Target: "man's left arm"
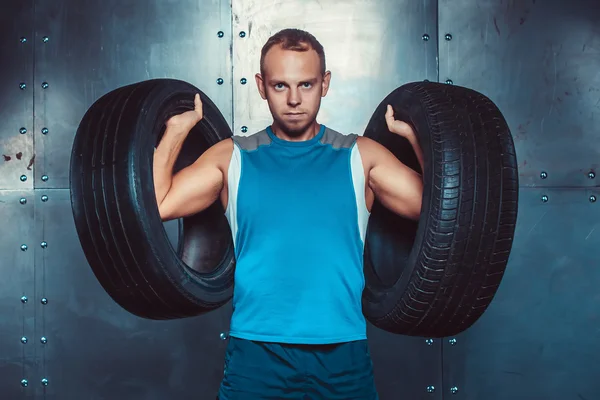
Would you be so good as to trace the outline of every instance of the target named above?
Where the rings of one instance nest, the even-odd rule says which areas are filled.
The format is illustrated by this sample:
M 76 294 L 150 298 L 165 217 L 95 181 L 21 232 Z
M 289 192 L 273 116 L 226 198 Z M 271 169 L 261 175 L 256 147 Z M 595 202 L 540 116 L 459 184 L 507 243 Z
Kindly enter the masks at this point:
M 357 141 L 358 146 L 367 168 L 367 183 L 380 203 L 393 212 L 404 217 L 418 221 L 421 211 L 423 188 L 423 180 L 422 176 L 398 160 L 387 148 L 371 139 L 364 137 L 359 137 Z M 424 171 L 423 154 L 414 131 L 410 125 L 402 121 L 398 121 L 394 119 L 392 107 L 388 106 L 386 117 L 388 128 L 392 133 L 404 137 L 411 143 L 421 167 L 421 171 Z

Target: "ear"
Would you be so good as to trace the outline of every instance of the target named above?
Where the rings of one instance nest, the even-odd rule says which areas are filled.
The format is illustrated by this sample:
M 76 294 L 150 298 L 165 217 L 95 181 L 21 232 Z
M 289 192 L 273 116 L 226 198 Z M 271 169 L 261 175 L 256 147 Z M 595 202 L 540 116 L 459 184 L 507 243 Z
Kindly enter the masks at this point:
M 325 75 L 323 76 L 322 89 L 322 97 L 325 97 L 327 94 L 329 88 L 331 77 L 331 73 L 330 71 L 326 71 Z
M 264 80 L 261 74 L 259 73 L 258 72 L 255 76 L 255 78 L 258 90 L 263 100 L 266 100 L 266 92 L 265 87 Z

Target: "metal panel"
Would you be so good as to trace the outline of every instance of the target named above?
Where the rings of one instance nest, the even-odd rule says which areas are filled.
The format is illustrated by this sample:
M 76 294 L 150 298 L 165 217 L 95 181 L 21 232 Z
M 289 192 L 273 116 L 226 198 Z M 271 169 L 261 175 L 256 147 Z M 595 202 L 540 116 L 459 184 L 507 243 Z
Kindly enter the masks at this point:
M 78 125 L 88 107 L 103 94 L 120 86 L 154 78 L 176 78 L 192 83 L 205 92 L 215 103 L 229 122 L 232 118 L 231 83 L 231 4 L 227 1 L 200 0 L 171 1 L 117 0 L 59 0 L 38 2 L 36 6 L 36 115 L 35 126 L 37 163 L 36 174 L 36 187 L 53 188 L 67 188 L 69 160 L 72 141 Z M 49 85 L 45 90 L 40 86 L 44 81 Z M 217 85 L 218 78 L 224 79 L 224 84 Z M 43 175 L 49 176 L 47 181 L 40 180 Z M 46 135 L 41 133 L 43 128 L 49 129 Z
M 99 284 L 87 262 L 80 247 L 73 221 L 68 189 L 35 190 L 48 196 L 46 203 L 37 195 L 35 216 L 36 268 L 37 337 L 47 337 L 47 344 L 42 344 L 36 340 L 40 356 L 39 379 L 48 378 L 48 386 L 36 385 L 39 399 L 44 394 L 50 398 L 65 399 L 95 398 L 160 400 L 167 399 L 215 398 L 222 375 L 225 345 L 219 334 L 227 331 L 231 314 L 230 305 L 198 318 L 169 321 L 150 321 L 133 316 L 118 306 L 106 293 Z M 45 249 L 38 244 L 44 241 L 48 244 Z M 46 304 L 39 303 L 42 298 L 48 299 Z
M 312 33 L 324 46 L 328 69 L 332 72 L 331 89 L 323 101 L 318 120 L 341 132 L 362 134 L 377 105 L 395 88 L 406 82 L 427 79 L 437 81 L 437 4 L 435 0 L 413 1 L 384 0 L 372 2 L 359 1 L 319 0 L 298 1 L 280 0 L 265 2 L 257 0 L 233 0 L 232 5 L 234 17 L 233 29 L 234 37 L 234 94 L 235 106 L 234 131 L 238 134 L 244 134 L 240 127 L 248 127 L 247 134 L 252 134 L 273 122 L 267 105 L 257 91 L 254 75 L 259 71 L 260 50 L 269 37 L 281 29 L 291 27 L 304 29 Z M 423 40 L 423 34 L 428 34 L 431 40 Z M 247 84 L 240 84 L 245 77 Z
M 368 338 L 373 365 L 376 386 L 380 400 L 443 400 L 442 387 L 443 383 L 441 355 L 442 345 L 439 339 L 420 338 L 395 335 L 381 330 L 368 323 Z
M 515 236 L 516 241 L 504 279 L 496 297 L 480 321 L 467 331 L 457 337 L 455 346 L 444 342 L 444 390 L 447 395 L 455 385 L 459 390 L 452 398 L 463 400 L 529 400 L 546 399 L 577 400 L 598 398 L 597 380 L 600 375 L 600 342 L 597 337 L 600 330 L 600 275 L 598 251 L 600 247 L 600 202 L 589 202 L 590 196 L 600 197 L 600 189 L 559 190 L 555 189 L 523 188 L 520 195 L 520 216 Z M 547 196 L 547 203 L 541 202 L 542 196 Z
M 26 1 L 12 1 L 2 5 L 0 15 L 0 89 L 0 156 L 0 189 L 17 189 L 21 190 L 32 188 L 34 154 L 33 149 L 33 48 L 34 44 L 33 27 L 33 0 Z
M 38 384 L 34 355 L 37 339 L 34 330 L 34 313 L 36 301 L 34 290 L 34 258 L 35 244 L 32 236 L 34 207 L 33 191 L 11 191 L 1 190 L 0 195 L 0 219 L 2 223 L 2 232 L 0 243 L 0 300 L 0 389 L 2 399 L 31 399 Z M 27 381 L 23 387 L 21 382 L 23 379 Z
M 469 87 L 482 92 L 496 102 L 504 113 L 515 138 L 519 163 L 521 185 L 590 186 L 598 183 L 587 178 L 588 171 L 600 168 L 600 148 L 597 144 L 600 137 L 600 75 L 597 70 L 600 63 L 598 22 L 600 18 L 600 9 L 596 0 L 578 0 L 514 1 L 490 0 L 474 2 L 470 0 L 439 0 L 440 81 L 451 79 L 455 84 Z M 541 171 L 548 173 L 545 182 L 540 179 Z M 447 33 L 452 35 L 451 40 L 444 40 Z

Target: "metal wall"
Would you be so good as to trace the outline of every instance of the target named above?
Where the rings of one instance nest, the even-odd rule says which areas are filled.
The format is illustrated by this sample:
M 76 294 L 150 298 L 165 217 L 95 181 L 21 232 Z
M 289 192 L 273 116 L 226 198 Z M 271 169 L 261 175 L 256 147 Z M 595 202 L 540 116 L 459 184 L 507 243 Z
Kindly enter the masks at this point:
M 92 1 L 72 0 L 23 2 L 14 0 L 2 2 L 0 14 L 0 69 L 0 152 L 12 159 L 0 159 L 0 217 L 3 226 L 0 245 L 0 400 L 32 398 L 66 400 L 97 399 L 162 399 L 214 398 L 223 369 L 224 342 L 219 336 L 228 329 L 230 306 L 200 318 L 165 322 L 148 321 L 129 315 L 112 301 L 99 285 L 84 257 L 77 239 L 70 208 L 68 175 L 70 151 L 75 131 L 85 111 L 99 96 L 117 87 L 142 80 L 164 77 L 182 79 L 198 86 L 213 100 L 228 121 L 232 121 L 231 3 L 216 1 L 170 1 L 114 0 Z M 19 82 L 24 82 L 27 88 L 20 90 Z
M 80 249 L 71 216 L 68 187 L 69 154 L 74 133 L 84 112 L 99 96 L 121 85 L 152 78 L 169 77 L 190 81 L 208 94 L 238 134 L 250 134 L 271 122 L 268 107 L 259 97 L 254 80 L 262 44 L 273 32 L 288 26 L 308 29 L 323 43 L 332 75 L 332 88 L 323 102 L 320 121 L 346 133 L 362 133 L 376 105 L 393 89 L 405 82 L 427 79 L 453 82 L 483 92 L 499 105 L 514 132 L 521 175 L 520 213 L 515 245 L 504 281 L 492 306 L 473 328 L 457 337 L 437 340 L 396 336 L 368 326 L 380 399 L 588 400 L 600 397 L 594 381 L 600 374 L 600 267 L 600 235 L 599 180 L 594 173 L 600 161 L 600 73 L 600 10 L 594 1 L 430 0 L 333 1 L 187 0 L 176 1 L 106 0 L 3 1 L 0 17 L 0 218 L 3 223 L 0 251 L 0 399 L 213 399 L 221 379 L 230 305 L 202 317 L 178 321 L 146 321 L 128 314 L 114 303 L 97 283 Z
M 600 161 L 600 4 L 595 0 L 495 1 L 439 0 L 439 81 L 451 80 L 454 84 L 466 86 L 487 94 L 503 111 L 515 139 L 520 176 L 519 216 L 513 250 L 504 280 L 495 299 L 480 321 L 467 332 L 443 342 L 444 391 L 455 388 L 453 399 L 526 400 L 588 400 L 600 398 L 600 389 L 596 383 L 600 373 L 600 201 L 600 176 L 595 177 Z

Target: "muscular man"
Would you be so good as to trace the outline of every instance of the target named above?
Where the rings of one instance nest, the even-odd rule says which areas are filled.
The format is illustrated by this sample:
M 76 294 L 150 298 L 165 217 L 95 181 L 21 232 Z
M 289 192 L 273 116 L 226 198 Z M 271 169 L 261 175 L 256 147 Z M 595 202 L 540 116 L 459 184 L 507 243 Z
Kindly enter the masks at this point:
M 287 399 L 377 399 L 361 301 L 364 286 L 363 253 L 367 223 L 375 197 L 393 212 L 410 219 L 417 219 L 420 215 L 423 188 L 421 176 L 400 162 L 383 145 L 362 136 L 342 134 L 315 121 L 322 99 L 328 92 L 331 75 L 326 69 L 323 47 L 311 34 L 301 30 L 287 29 L 276 34 L 264 45 L 256 81 L 261 97 L 266 100 L 273 117 L 272 125 L 248 137 L 235 136 L 215 144 L 194 163 L 173 176 L 173 166 L 185 137 L 203 115 L 199 96 L 195 96 L 195 109 L 171 118 L 154 157 L 154 179 L 161 218 L 165 221 L 197 213 L 219 199 L 224 207 L 234 239 L 236 263 L 233 309 L 223 378 L 219 394 L 220 400 Z M 394 119 L 393 110 L 388 106 L 386 117 L 389 130 L 410 140 L 422 167 L 423 158 L 414 133 L 408 124 Z

